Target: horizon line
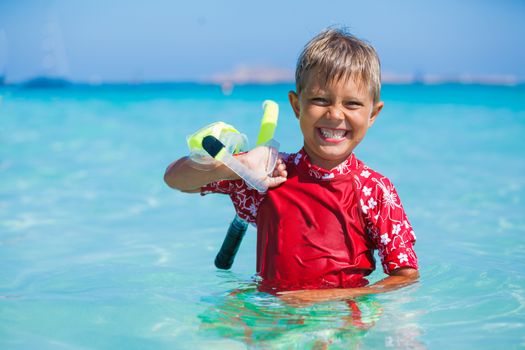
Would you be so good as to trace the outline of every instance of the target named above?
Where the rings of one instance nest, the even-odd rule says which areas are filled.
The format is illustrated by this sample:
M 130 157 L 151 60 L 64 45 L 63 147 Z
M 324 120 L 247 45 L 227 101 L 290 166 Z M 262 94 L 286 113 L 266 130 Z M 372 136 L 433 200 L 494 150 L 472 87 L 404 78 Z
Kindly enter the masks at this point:
M 4 77 L 0 76 L 0 87 L 47 87 L 88 86 L 92 87 L 103 86 L 122 85 L 131 86 L 164 85 L 189 84 L 219 86 L 226 89 L 234 86 L 253 85 L 274 85 L 285 84 L 294 85 L 296 81 L 287 79 L 263 80 L 254 79 L 250 80 L 220 79 L 222 80 L 212 79 L 171 79 L 164 80 L 144 79 L 140 80 L 136 79 L 124 80 L 100 80 L 94 81 L 69 79 L 65 77 L 55 76 L 36 76 L 26 79 L 18 81 L 6 81 Z M 433 75 L 398 75 L 384 74 L 387 76 L 382 77 L 381 84 L 390 85 L 413 85 L 417 84 L 426 85 L 440 85 L 451 84 L 474 85 L 489 85 L 512 86 L 521 85 L 525 84 L 525 79 L 520 79 L 514 76 L 499 76 L 495 75 L 479 76 L 473 76 L 467 75 L 452 77 Z

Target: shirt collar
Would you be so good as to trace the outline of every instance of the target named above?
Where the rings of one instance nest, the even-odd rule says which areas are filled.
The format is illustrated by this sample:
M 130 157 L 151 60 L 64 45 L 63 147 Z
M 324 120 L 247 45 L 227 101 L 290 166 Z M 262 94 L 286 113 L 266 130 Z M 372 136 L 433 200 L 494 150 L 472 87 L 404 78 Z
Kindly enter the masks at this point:
M 299 167 L 303 169 L 303 173 L 306 173 L 312 177 L 322 180 L 330 180 L 341 176 L 345 176 L 349 174 L 353 171 L 357 170 L 359 163 L 353 152 L 345 161 L 344 161 L 334 168 L 329 170 L 322 168 L 311 163 L 308 155 L 303 148 L 295 155 L 294 163 Z

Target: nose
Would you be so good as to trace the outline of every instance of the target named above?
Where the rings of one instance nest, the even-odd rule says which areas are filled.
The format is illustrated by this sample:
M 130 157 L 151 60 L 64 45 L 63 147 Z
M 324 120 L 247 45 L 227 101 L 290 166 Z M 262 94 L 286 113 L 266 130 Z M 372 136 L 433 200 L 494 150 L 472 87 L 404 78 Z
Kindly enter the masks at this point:
M 327 113 L 327 117 L 331 119 L 339 120 L 344 119 L 344 114 L 340 106 L 336 105 L 332 105 L 334 106 L 330 106 Z

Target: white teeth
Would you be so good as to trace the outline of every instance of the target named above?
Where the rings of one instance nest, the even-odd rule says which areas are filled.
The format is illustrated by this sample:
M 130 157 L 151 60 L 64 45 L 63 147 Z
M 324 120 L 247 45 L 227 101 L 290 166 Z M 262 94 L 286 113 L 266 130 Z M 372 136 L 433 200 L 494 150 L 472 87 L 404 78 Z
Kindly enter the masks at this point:
M 331 139 L 340 139 L 344 138 L 347 132 L 346 130 L 338 130 L 330 129 L 320 128 L 320 131 L 324 138 Z

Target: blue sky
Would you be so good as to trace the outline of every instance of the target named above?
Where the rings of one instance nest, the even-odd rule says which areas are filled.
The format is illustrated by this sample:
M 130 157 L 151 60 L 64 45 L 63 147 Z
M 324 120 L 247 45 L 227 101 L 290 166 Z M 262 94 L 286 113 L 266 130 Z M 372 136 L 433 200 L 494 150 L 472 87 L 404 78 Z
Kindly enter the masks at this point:
M 197 1 L 153 0 L 147 1 L 123 0 L 91 1 L 69 0 L 0 0 L 0 72 L 4 71 L 9 82 L 16 82 L 38 75 L 60 75 L 76 81 L 168 81 L 209 80 L 218 75 L 232 73 L 241 67 L 273 69 L 283 73 L 293 71 L 297 55 L 308 39 L 327 26 L 342 25 L 349 27 L 354 34 L 371 42 L 380 54 L 384 74 L 398 76 L 418 74 L 449 77 L 468 76 L 512 76 L 525 81 L 525 1 L 453 0 L 434 1 L 395 0 L 375 1 L 297 1 L 271 0 L 255 2 L 249 1 Z

